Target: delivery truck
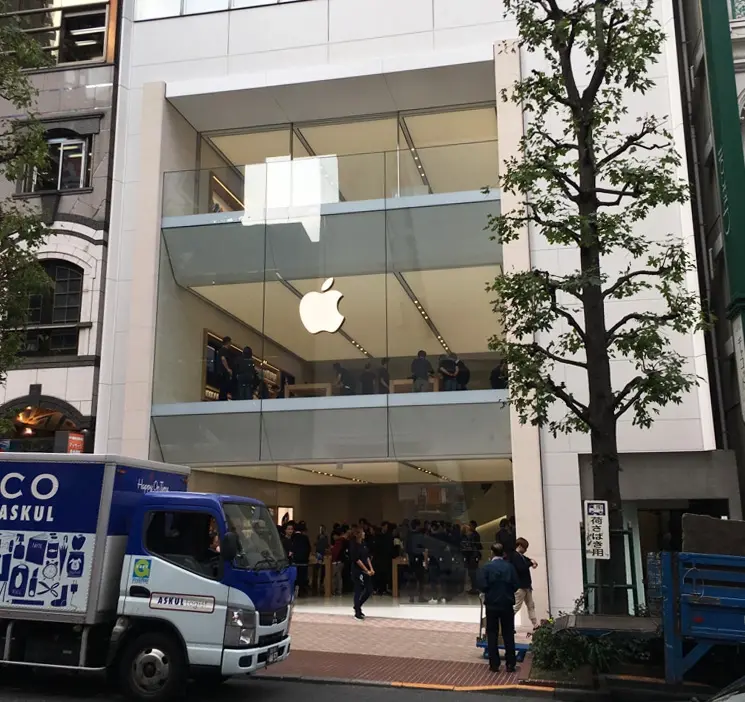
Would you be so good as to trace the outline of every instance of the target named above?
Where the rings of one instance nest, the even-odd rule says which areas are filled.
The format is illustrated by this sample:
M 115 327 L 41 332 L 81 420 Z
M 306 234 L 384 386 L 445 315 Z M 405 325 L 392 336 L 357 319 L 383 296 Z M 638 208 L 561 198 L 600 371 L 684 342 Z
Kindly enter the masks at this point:
M 132 698 L 157 702 L 182 695 L 190 678 L 214 684 L 233 676 L 248 674 L 285 659 L 290 653 L 290 626 L 297 574 L 287 561 L 273 517 L 265 505 L 251 498 L 187 492 L 189 468 L 110 456 L 0 453 L 0 665 L 104 673 Z

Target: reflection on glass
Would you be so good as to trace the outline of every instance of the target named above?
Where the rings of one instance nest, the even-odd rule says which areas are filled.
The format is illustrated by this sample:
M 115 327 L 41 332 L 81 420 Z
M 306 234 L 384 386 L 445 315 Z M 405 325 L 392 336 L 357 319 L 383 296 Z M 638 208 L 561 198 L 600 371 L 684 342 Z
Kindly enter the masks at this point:
M 259 570 L 266 570 L 286 566 L 288 562 L 272 515 L 264 505 L 243 503 L 224 503 L 223 507 L 228 529 L 237 535 L 239 542 L 238 555 L 234 563 L 235 567 Z

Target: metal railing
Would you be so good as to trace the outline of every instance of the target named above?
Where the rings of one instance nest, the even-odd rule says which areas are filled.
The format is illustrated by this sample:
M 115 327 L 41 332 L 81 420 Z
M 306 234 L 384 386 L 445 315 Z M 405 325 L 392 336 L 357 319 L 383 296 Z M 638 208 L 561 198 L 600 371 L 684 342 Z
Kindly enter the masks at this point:
M 731 19 L 736 20 L 741 19 L 745 19 L 745 0 L 730 0 L 730 9 Z

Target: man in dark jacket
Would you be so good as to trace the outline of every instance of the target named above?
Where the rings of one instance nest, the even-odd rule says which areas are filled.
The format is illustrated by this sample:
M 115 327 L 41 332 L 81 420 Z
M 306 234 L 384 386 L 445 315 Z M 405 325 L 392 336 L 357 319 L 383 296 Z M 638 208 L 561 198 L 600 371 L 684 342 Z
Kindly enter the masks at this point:
M 304 597 L 308 594 L 308 575 L 309 563 L 311 552 L 311 543 L 307 533 L 307 528 L 304 521 L 297 525 L 297 530 L 291 535 L 291 547 L 293 555 L 293 563 L 296 567 L 297 575 L 298 595 Z
M 500 627 L 504 643 L 506 668 L 508 672 L 514 672 L 516 662 L 514 616 L 515 594 L 519 586 L 517 574 L 513 565 L 504 559 L 504 549 L 501 543 L 496 543 L 491 546 L 492 559 L 480 569 L 478 581 L 480 590 L 483 594 L 486 614 L 486 628 L 490 671 L 499 672 L 501 662 L 498 645 Z

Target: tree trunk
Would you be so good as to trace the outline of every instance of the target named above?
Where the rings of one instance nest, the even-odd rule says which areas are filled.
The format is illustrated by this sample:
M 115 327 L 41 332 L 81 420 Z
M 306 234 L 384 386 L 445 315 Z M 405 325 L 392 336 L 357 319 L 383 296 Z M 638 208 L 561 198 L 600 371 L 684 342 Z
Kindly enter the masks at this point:
M 581 194 L 577 205 L 581 216 L 580 261 L 581 271 L 587 281 L 582 293 L 588 388 L 589 393 L 588 416 L 590 426 L 594 493 L 595 499 L 608 500 L 611 559 L 596 561 L 596 582 L 602 586 L 596 590 L 597 612 L 608 614 L 628 613 L 627 592 L 622 586 L 626 585 L 624 536 L 618 532 L 623 526 L 619 477 L 619 465 L 615 411 L 606 328 L 605 305 L 601 280 L 601 261 L 597 218 L 600 206 L 597 195 L 596 158 L 591 119 L 592 109 L 576 109 L 574 116 L 577 121 L 578 169 Z
M 589 410 L 594 499 L 607 501 L 609 506 L 610 550 L 611 560 L 596 560 L 596 581 L 600 586 L 596 591 L 597 612 L 607 614 L 628 614 L 628 593 L 622 586 L 626 585 L 625 549 L 624 536 L 620 533 L 623 523 L 619 476 L 620 469 L 616 429 L 617 421 L 614 408 L 609 356 L 607 347 L 604 300 L 600 285 L 592 285 L 585 288 L 584 301 L 587 372 L 589 396 Z M 595 247 L 580 250 L 583 270 L 599 272 L 599 256 Z
M 622 587 L 627 584 L 625 556 L 625 539 L 621 531 L 623 527 L 623 518 L 619 479 L 620 468 L 617 447 L 615 420 L 614 418 L 605 431 L 591 433 L 594 499 L 607 501 L 609 506 L 610 548 L 611 560 L 597 560 L 595 580 L 600 587 L 596 589 L 597 612 L 605 614 L 628 614 L 628 591 Z

